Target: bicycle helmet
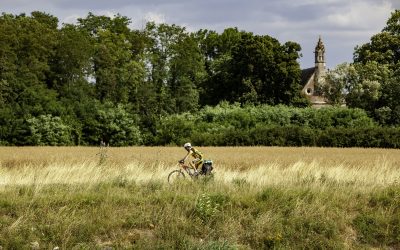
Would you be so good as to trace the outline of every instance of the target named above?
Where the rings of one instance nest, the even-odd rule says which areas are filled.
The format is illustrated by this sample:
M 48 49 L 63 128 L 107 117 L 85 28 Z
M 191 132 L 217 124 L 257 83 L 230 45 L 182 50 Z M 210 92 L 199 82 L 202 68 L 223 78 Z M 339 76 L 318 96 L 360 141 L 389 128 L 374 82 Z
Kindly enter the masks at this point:
M 191 143 L 187 142 L 189 143 L 185 143 L 183 147 L 186 149 L 189 148 L 190 150 L 191 146 L 192 148 Z

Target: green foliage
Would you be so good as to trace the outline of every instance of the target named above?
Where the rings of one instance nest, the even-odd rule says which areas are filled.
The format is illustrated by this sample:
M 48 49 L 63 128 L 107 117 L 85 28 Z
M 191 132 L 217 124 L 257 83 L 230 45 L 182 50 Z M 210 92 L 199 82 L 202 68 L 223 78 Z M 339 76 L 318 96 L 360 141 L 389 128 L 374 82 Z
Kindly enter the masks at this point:
M 295 108 L 284 106 L 242 106 L 223 103 L 215 108 L 207 107 L 201 110 L 196 114 L 185 114 L 169 116 L 162 118 L 157 126 L 157 135 L 156 144 L 166 145 L 171 144 L 180 145 L 185 141 L 191 141 L 197 145 L 223 145 L 228 146 L 251 145 L 286 146 L 322 146 L 345 147 L 399 147 L 398 128 L 384 128 L 376 126 L 373 120 L 367 116 L 366 112 L 360 109 L 354 109 L 335 107 L 321 109 L 305 108 Z
M 354 78 L 354 68 L 345 64 L 338 65 L 333 71 L 327 72 L 322 81 L 319 85 L 322 93 L 327 99 L 330 104 L 339 106 L 344 104 L 346 93 L 346 87 L 353 84 Z
M 368 61 L 373 61 L 377 62 L 381 64 L 387 64 L 394 68 L 400 59 L 400 53 L 399 49 L 400 43 L 400 25 L 399 20 L 400 14 L 400 10 L 395 10 L 391 15 L 388 20 L 386 25 L 383 29 L 382 32 L 372 36 L 370 42 L 356 47 L 354 54 L 354 62 L 360 62 L 365 63 Z
M 90 13 L 84 18 L 79 18 L 77 24 L 59 24 L 58 18 L 43 12 L 35 11 L 28 15 L 0 14 L 0 144 L 5 145 L 96 145 L 103 139 L 112 146 L 180 144 L 184 141 L 191 140 L 200 145 L 321 145 L 360 145 L 364 139 L 355 139 L 349 129 L 375 126 L 373 121 L 361 110 L 328 108 L 321 111 L 308 108 L 298 109 L 280 105 L 306 107 L 310 104 L 300 93 L 300 68 L 297 60 L 300 55 L 301 48 L 297 42 L 281 42 L 267 35 L 258 35 L 235 28 L 226 28 L 222 33 L 206 30 L 191 32 L 177 25 L 147 23 L 144 31 L 130 28 L 131 19 L 119 14 L 111 17 Z M 355 52 L 355 65 L 342 65 L 326 74 L 325 95 L 335 106 L 345 102 L 349 108 L 362 108 L 381 125 L 396 127 L 400 122 L 400 101 L 397 97 L 400 90 L 398 13 L 397 9 L 391 16 L 382 32 L 372 37 L 370 43 L 358 47 Z M 65 139 L 42 139 L 44 134 L 52 134 L 32 127 L 44 117 L 59 117 L 60 121 L 40 121 L 49 124 L 62 124 L 69 128 L 68 136 L 57 136 Z M 366 145 L 397 145 L 396 141 L 378 140 Z M 328 132 L 328 128 L 347 128 L 345 133 Z M 349 140 L 337 139 L 346 136 L 354 138 Z M 47 129 L 57 129 L 56 125 Z M 382 130 L 373 133 L 386 133 Z M 327 138 L 334 135 L 338 138 Z
M 398 236 L 400 232 L 399 226 L 400 220 L 394 217 L 387 217 L 386 215 L 372 214 L 374 215 L 366 214 L 362 214 L 355 218 L 353 223 L 359 232 L 359 240 L 363 243 L 374 245 L 389 245 L 396 244 L 400 239 Z
M 298 104 L 301 98 L 300 93 L 300 68 L 298 62 L 300 47 L 297 43 L 291 42 L 282 45 L 275 39 L 269 36 L 260 36 L 247 32 L 236 29 L 225 29 L 223 33 L 219 36 L 211 32 L 203 34 L 202 46 L 205 47 L 208 58 L 207 64 L 208 68 L 208 78 L 205 83 L 205 87 L 208 91 L 204 92 L 201 103 L 214 105 L 223 100 L 231 102 L 250 103 L 254 104 L 265 103 L 272 105 L 277 104 Z
M 400 241 L 400 216 L 400 189 L 395 186 L 389 187 L 379 192 L 374 192 L 370 197 L 368 204 L 358 216 L 352 221 L 358 233 L 358 239 L 363 243 L 378 246 L 386 245 L 391 246 L 397 246 Z
M 159 96 L 158 103 L 155 103 L 159 109 L 163 109 L 168 113 L 172 113 L 189 111 L 193 111 L 197 109 L 199 100 L 199 86 L 205 76 L 203 57 L 194 37 L 189 34 L 184 28 L 174 25 L 147 23 L 146 32 L 151 42 L 147 52 L 148 56 L 146 62 L 148 66 L 150 83 Z
M 399 20 L 400 14 L 400 10 L 395 10 L 391 15 L 381 33 L 376 34 L 371 37 L 370 42 L 356 47 L 354 54 L 354 61 L 356 66 L 365 70 L 360 71 L 360 74 L 368 77 L 361 80 L 366 80 L 363 88 L 358 87 L 357 96 L 350 96 L 352 106 L 366 109 L 372 115 L 383 125 L 398 125 L 400 121 L 399 116 L 399 112 L 400 108 L 397 96 L 400 88 L 399 74 L 400 52 L 400 25 Z
M 53 146 L 72 145 L 72 137 L 71 132 L 72 128 L 65 124 L 63 122 L 60 117 L 54 117 L 50 115 L 42 115 L 38 117 L 34 117 L 27 119 L 28 126 L 30 131 L 30 135 L 27 140 L 29 145 L 37 145 L 41 146 L 48 145 Z
M 201 194 L 196 203 L 196 205 L 195 210 L 197 214 L 201 219 L 203 222 L 207 222 L 217 215 L 219 211 L 219 204 L 207 194 Z
M 157 127 L 157 138 L 156 140 L 158 144 L 173 144 L 180 145 L 184 143 L 189 140 L 193 132 L 195 125 L 191 119 L 191 115 L 187 114 L 182 116 L 174 115 L 168 116 L 161 120 Z
M 379 105 L 375 106 L 375 112 L 377 119 L 381 119 L 381 124 L 386 125 L 396 125 L 400 124 L 400 101 L 398 95 L 400 88 L 400 70 L 397 69 L 391 73 L 388 80 L 382 87 L 382 92 L 381 97 L 379 101 Z
M 66 24 L 58 31 L 58 42 L 55 49 L 50 66 L 51 70 L 46 80 L 47 85 L 51 88 L 57 90 L 60 95 L 64 97 L 70 98 L 73 96 L 73 92 L 82 88 L 86 90 L 84 86 L 89 84 L 86 78 L 90 76 L 93 72 L 92 71 L 91 59 L 94 55 L 94 49 L 92 45 L 92 41 L 88 33 L 71 24 Z
M 137 125 L 136 126 L 135 116 L 129 113 L 127 108 L 124 105 L 120 104 L 116 106 L 110 102 L 103 103 L 105 104 L 97 103 L 96 105 L 95 112 L 85 120 L 83 130 L 89 137 L 84 139 L 92 144 L 98 144 L 102 141 L 113 146 L 139 145 L 142 141 L 141 133 Z

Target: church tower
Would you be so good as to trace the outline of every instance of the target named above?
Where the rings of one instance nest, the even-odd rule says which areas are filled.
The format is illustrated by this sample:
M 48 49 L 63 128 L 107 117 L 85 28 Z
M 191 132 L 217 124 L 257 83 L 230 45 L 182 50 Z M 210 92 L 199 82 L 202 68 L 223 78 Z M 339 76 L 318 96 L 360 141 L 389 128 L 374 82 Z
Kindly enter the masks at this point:
M 318 85 L 319 80 L 320 82 L 321 77 L 325 75 L 326 64 L 325 63 L 325 47 L 322 41 L 321 36 L 319 36 L 319 39 L 315 48 L 314 55 L 315 53 L 315 78 L 314 80 L 316 85 Z
M 320 108 L 328 105 L 327 101 L 320 91 L 320 86 L 319 86 L 322 82 L 326 73 L 325 47 L 322 40 L 320 35 L 317 44 L 314 51 L 315 57 L 315 66 L 310 68 L 304 69 L 302 71 L 301 82 L 304 87 L 301 92 L 304 94 L 307 99 L 311 102 L 312 106 L 316 108 Z

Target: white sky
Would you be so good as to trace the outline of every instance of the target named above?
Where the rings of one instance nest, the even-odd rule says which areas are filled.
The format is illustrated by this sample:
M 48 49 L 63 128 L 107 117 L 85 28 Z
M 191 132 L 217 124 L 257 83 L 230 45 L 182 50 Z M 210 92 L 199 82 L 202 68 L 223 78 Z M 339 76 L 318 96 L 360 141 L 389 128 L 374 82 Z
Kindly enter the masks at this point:
M 142 28 L 147 21 L 164 22 L 184 26 L 190 31 L 206 29 L 222 32 L 225 28 L 232 27 L 262 35 L 269 35 L 277 39 L 282 43 L 290 40 L 301 44 L 303 57 L 299 60 L 302 68 L 312 67 L 314 63 L 313 51 L 320 34 L 326 47 L 326 59 L 328 68 L 334 68 L 338 63 L 351 62 L 355 46 L 368 42 L 371 36 L 381 31 L 390 15 L 395 9 L 400 9 L 400 0 L 245 0 L 114 0 L 0 0 L 0 12 L 19 14 L 23 12 L 28 14 L 35 10 L 43 11 L 58 17 L 61 23 L 74 23 L 78 17 L 84 17 L 90 12 L 99 15 L 107 15 L 112 16 L 118 13 L 131 19 L 134 28 Z

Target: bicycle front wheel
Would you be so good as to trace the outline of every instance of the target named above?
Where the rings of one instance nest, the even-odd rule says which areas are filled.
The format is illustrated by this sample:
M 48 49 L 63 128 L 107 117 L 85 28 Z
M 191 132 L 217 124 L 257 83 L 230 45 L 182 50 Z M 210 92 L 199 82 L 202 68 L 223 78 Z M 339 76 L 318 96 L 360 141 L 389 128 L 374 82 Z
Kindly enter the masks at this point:
M 180 180 L 183 180 L 185 177 L 184 173 L 180 170 L 173 170 L 168 176 L 168 183 L 172 184 L 173 183 Z

